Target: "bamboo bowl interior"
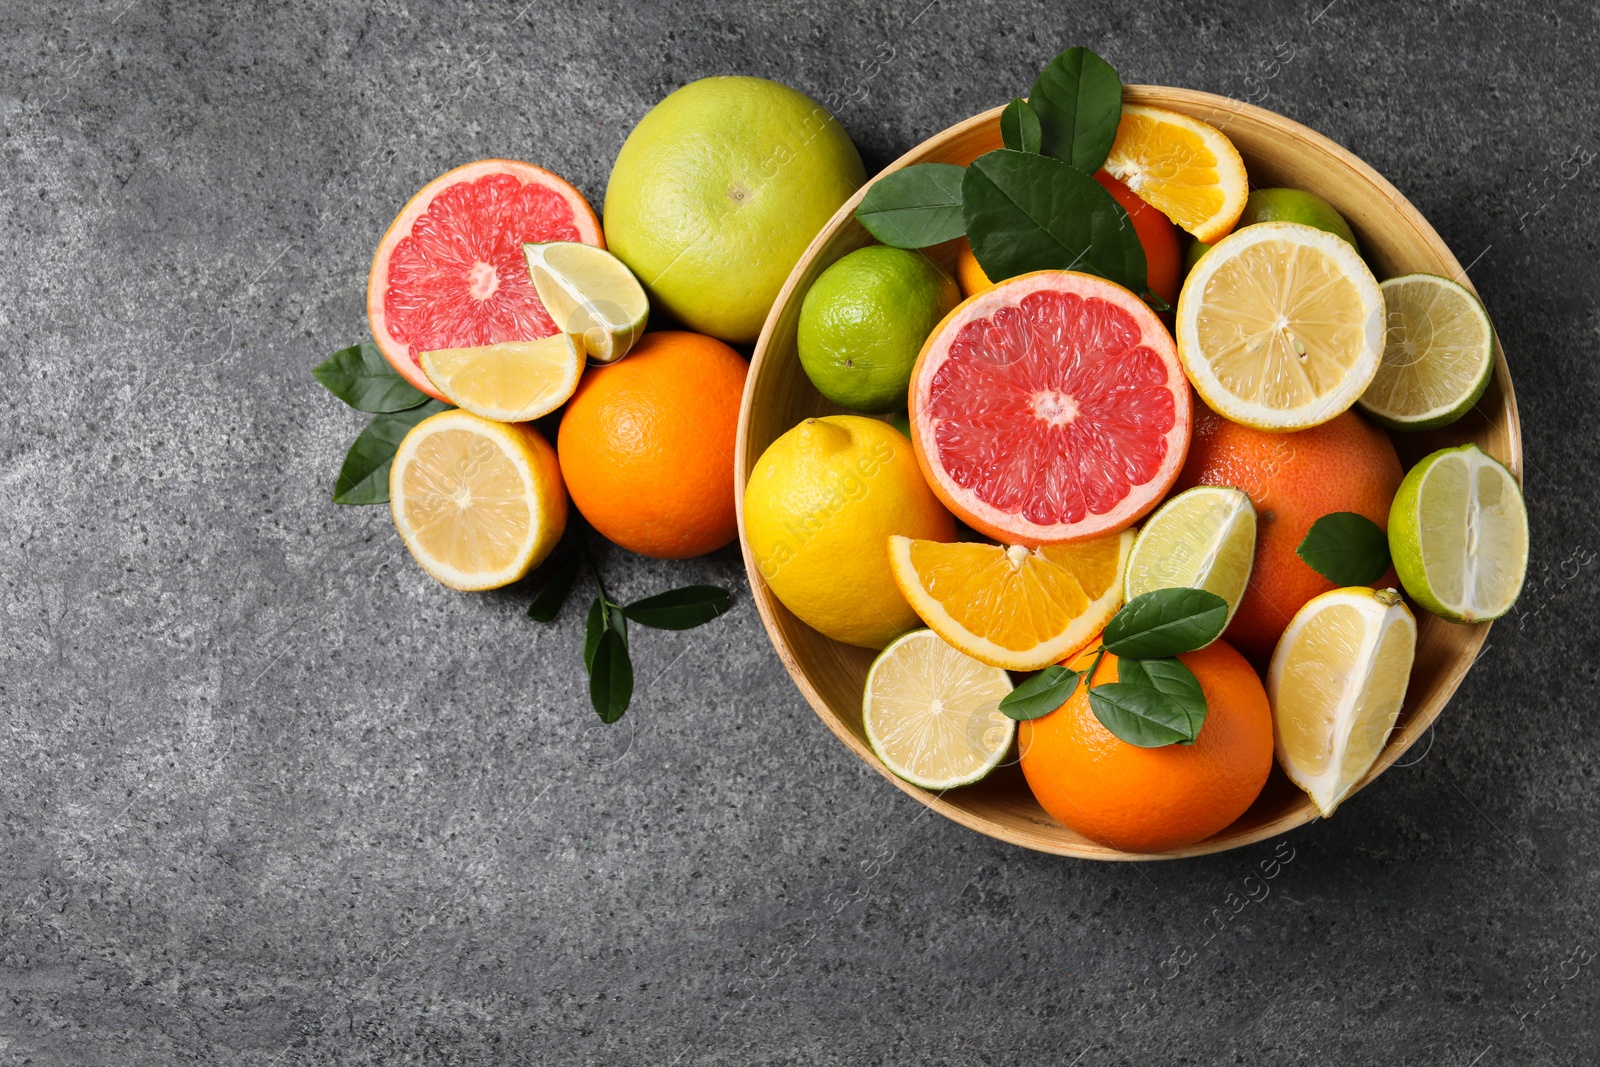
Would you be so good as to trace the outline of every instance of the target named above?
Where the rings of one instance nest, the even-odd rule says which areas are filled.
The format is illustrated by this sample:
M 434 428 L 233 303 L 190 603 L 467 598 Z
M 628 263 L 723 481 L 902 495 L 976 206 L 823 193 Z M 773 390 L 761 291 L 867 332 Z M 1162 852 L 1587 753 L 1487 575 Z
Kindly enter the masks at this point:
M 774 597 L 752 561 L 743 526 L 743 489 L 752 468 L 769 444 L 805 417 L 842 412 L 814 391 L 796 357 L 796 330 L 801 301 L 818 274 L 846 253 L 873 242 L 852 214 L 865 187 L 819 233 L 795 268 L 772 308 L 754 353 L 742 406 L 735 460 L 741 543 L 750 586 L 769 637 L 794 681 L 823 722 L 852 752 L 917 800 L 961 824 L 1002 841 L 1050 853 L 1105 860 L 1168 858 L 1204 854 L 1247 845 L 1309 822 L 1318 812 L 1275 766 L 1261 797 L 1234 824 L 1200 843 L 1152 856 L 1124 853 L 1084 839 L 1047 815 L 1034 799 L 1013 757 L 979 784 L 938 794 L 910 785 L 883 768 L 865 741 L 860 706 L 865 677 L 875 652 L 834 643 L 799 621 Z M 1127 102 L 1163 106 L 1204 120 L 1223 130 L 1240 150 L 1254 187 L 1285 186 L 1312 191 L 1330 201 L 1354 227 L 1367 260 L 1380 279 L 1411 272 L 1428 272 L 1467 281 L 1457 260 L 1428 223 L 1396 189 L 1363 162 L 1327 138 L 1272 112 L 1212 94 L 1166 87 L 1128 86 Z M 1413 674 L 1397 726 L 1359 790 L 1398 759 L 1432 725 L 1463 678 L 1487 636 L 1488 624 L 1467 626 L 1450 623 L 1418 610 L 1419 635 Z M 1405 467 L 1437 448 L 1474 441 L 1522 477 L 1521 438 L 1515 399 L 1503 352 L 1497 352 L 1494 380 L 1474 413 L 1442 431 L 1391 435 Z M 932 136 L 883 172 L 922 162 L 966 163 L 1000 146 L 998 107 Z

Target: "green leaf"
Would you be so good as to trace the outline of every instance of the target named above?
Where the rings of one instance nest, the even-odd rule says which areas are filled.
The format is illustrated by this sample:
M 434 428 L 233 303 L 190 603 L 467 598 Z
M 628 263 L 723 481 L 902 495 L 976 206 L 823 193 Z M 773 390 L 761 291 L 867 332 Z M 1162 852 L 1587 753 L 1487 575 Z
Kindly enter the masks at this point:
M 612 633 L 618 634 L 625 646 L 627 642 L 626 621 L 619 607 L 597 597 L 592 603 L 586 618 L 583 654 L 586 670 L 593 671 L 595 656 L 605 634 Z
M 391 365 L 377 346 L 371 343 L 362 343 L 338 351 L 313 369 L 313 375 L 329 392 L 355 409 L 371 413 L 389 413 L 412 409 L 428 401 L 429 397 L 406 381 Z
M 621 609 L 627 619 L 650 627 L 673 630 L 688 630 L 710 621 L 727 610 L 732 600 L 727 590 L 708 585 L 695 585 L 675 589 L 638 600 Z
M 1178 743 L 1190 745 L 1197 736 L 1206 716 L 1207 708 L 1204 694 L 1197 678 L 1187 666 L 1175 658 L 1141 659 L 1127 658 L 1118 660 L 1118 684 L 1129 684 L 1155 689 L 1171 701 L 1183 712 L 1192 730 L 1188 739 Z
M 962 205 L 964 168 L 956 165 L 930 163 L 910 166 L 882 177 L 874 183 L 856 209 L 856 218 L 872 235 L 884 244 L 902 248 L 921 248 L 961 236 L 966 231 Z
M 1368 585 L 1380 579 L 1388 570 L 1391 562 L 1386 533 L 1375 523 L 1361 515 L 1348 512 L 1326 514 L 1315 521 L 1296 550 L 1298 556 L 1324 577 L 1340 586 Z
M 609 724 L 619 720 L 630 703 L 634 685 L 632 668 L 626 641 L 621 631 L 607 628 L 600 636 L 589 662 L 591 704 L 602 721 Z
M 1014 98 L 1001 113 L 1000 122 L 1002 141 L 1006 148 L 1022 152 L 1039 153 L 1041 149 L 1041 123 L 1037 112 L 1028 101 L 1022 98 Z
M 544 573 L 542 587 L 527 609 L 528 616 L 538 622 L 550 622 L 556 618 L 567 599 L 578 575 L 581 565 L 581 558 L 576 552 L 563 555 L 540 568 Z
M 430 399 L 416 408 L 398 412 L 375 415 L 349 449 L 337 477 L 333 501 L 338 504 L 355 505 L 384 503 L 389 500 L 389 472 L 394 453 L 408 431 L 427 417 L 450 408 L 446 403 Z
M 1121 740 L 1139 747 L 1150 748 L 1193 741 L 1204 718 L 1203 697 L 1197 715 L 1193 707 L 1151 685 L 1119 681 L 1098 685 L 1089 690 L 1089 706 L 1103 726 Z
M 1000 701 L 998 708 L 1007 716 L 1018 721 L 1036 719 L 1057 710 L 1072 696 L 1079 682 L 1079 673 L 1058 665 L 1051 665 L 1022 683 Z
M 1043 153 L 1066 162 L 1088 175 L 1102 167 L 1115 139 L 1122 108 L 1122 84 L 1115 70 L 1099 56 L 1083 46 L 1063 51 L 1044 68 L 1033 85 L 1028 98 L 1040 120 Z
M 1227 622 L 1228 604 L 1223 598 L 1206 590 L 1186 588 L 1166 588 L 1142 594 L 1123 606 L 1106 626 L 1102 638 L 1105 648 L 1116 656 L 1143 659 L 1166 658 L 1203 647 L 1219 637 Z
M 980 157 L 968 168 L 962 185 L 966 231 L 975 256 L 990 280 L 997 282 L 1030 271 L 1052 269 L 1084 271 L 1104 277 L 1137 293 L 1146 290 L 1146 259 L 1127 212 L 1097 180 L 1059 160 L 1003 148 Z

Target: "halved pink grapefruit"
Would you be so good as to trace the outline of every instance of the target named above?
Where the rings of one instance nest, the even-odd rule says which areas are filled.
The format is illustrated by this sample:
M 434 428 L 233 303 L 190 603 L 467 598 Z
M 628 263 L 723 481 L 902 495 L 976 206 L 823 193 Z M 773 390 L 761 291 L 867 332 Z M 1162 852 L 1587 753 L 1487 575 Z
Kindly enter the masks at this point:
M 457 167 L 429 183 L 408 202 L 380 241 L 369 276 L 368 315 L 375 342 L 398 372 L 419 389 L 439 399 L 445 399 L 429 381 L 418 363 L 421 352 L 538 339 L 558 332 L 535 292 L 524 258 L 522 244 L 570 241 L 605 247 L 599 220 L 580 192 L 555 174 L 525 162 L 490 159 Z
M 1103 279 L 1078 272 L 1042 271 L 1011 278 L 957 306 L 927 338 L 913 370 L 909 399 L 913 444 L 924 474 L 937 496 L 962 521 L 998 541 L 1035 547 L 1102 536 L 1128 527 L 1164 497 L 1184 463 L 1191 432 L 1192 397 L 1172 337 L 1154 313 L 1133 292 Z

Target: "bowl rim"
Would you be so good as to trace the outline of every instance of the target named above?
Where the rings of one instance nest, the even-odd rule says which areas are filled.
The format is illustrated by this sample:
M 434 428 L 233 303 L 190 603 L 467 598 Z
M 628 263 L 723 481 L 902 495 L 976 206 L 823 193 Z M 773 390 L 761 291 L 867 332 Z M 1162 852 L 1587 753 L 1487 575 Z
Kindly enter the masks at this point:
M 777 324 L 815 256 L 851 216 L 872 185 L 886 175 L 922 161 L 947 142 L 998 120 L 1005 104 L 973 116 L 933 134 L 867 179 L 811 240 L 775 298 L 753 352 L 739 414 L 734 462 L 735 497 L 739 545 L 751 591 L 768 639 L 800 693 L 829 730 L 859 758 L 902 791 L 948 819 L 991 838 L 1039 852 L 1106 861 L 1177 859 L 1223 852 L 1251 845 L 1315 821 L 1320 816 L 1309 800 L 1244 834 L 1226 837 L 1227 829 L 1192 845 L 1156 853 L 1129 853 L 1091 842 L 1065 842 L 1029 834 L 944 799 L 944 795 L 910 784 L 890 771 L 844 723 L 812 683 L 779 632 L 775 613 L 777 602 L 752 557 L 745 529 L 744 490 L 753 461 L 749 436 L 750 415 L 758 373 L 768 359 Z M 1373 167 L 1332 139 L 1277 112 L 1217 94 L 1170 86 L 1134 84 L 1124 85 L 1124 102 L 1159 106 L 1177 104 L 1190 110 L 1211 109 L 1206 122 L 1223 113 L 1286 126 L 1304 145 L 1348 167 L 1388 199 L 1422 242 L 1461 285 L 1478 294 L 1458 259 L 1417 208 Z M 1492 622 L 1477 623 L 1443 674 L 1443 683 L 1437 698 L 1417 708 L 1401 733 L 1390 737 L 1378 759 L 1344 799 L 1366 787 L 1405 754 L 1434 724 L 1481 653 Z M 1509 447 L 1503 461 L 1521 485 L 1523 478 L 1522 436 L 1515 392 L 1503 348 L 1495 333 L 1495 374 L 1502 388 Z

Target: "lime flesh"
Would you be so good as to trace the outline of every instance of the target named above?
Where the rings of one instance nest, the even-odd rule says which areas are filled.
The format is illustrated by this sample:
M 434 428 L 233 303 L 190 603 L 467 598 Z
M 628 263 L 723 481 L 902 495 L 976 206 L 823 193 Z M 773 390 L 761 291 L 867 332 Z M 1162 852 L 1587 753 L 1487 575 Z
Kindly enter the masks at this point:
M 1131 553 L 1125 579 L 1126 600 L 1160 588 L 1203 588 L 1222 597 L 1228 604 L 1229 620 L 1243 597 L 1252 571 L 1257 529 L 1256 512 L 1247 494 L 1233 487 L 1197 486 L 1170 499 L 1146 522 Z
M 1494 368 L 1494 333 L 1485 309 L 1472 293 L 1452 280 L 1432 275 L 1414 274 L 1383 281 L 1380 286 L 1385 301 L 1386 323 L 1384 350 L 1377 374 L 1357 403 L 1366 414 L 1389 428 L 1405 430 L 1433 429 L 1453 423 L 1472 409 L 1488 387 Z
M 622 357 L 643 334 L 648 318 L 649 304 L 643 288 L 625 264 L 605 250 L 577 243 L 524 244 L 524 253 L 537 294 L 559 331 L 581 337 L 587 357 L 606 364 Z

